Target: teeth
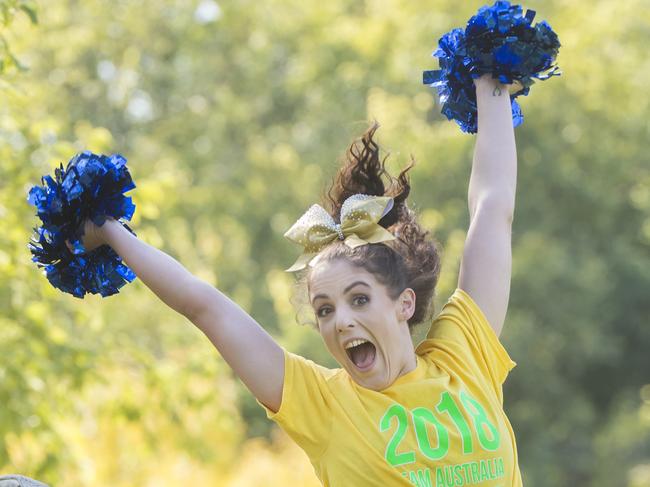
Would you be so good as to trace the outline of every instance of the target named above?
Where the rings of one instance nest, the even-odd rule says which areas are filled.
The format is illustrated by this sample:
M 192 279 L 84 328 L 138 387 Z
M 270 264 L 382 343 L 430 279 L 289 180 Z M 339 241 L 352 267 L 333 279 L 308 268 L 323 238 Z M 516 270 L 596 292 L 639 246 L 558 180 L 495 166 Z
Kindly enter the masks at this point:
M 348 343 L 345 347 L 346 350 L 353 347 L 357 346 L 364 343 L 368 342 L 368 340 L 362 339 L 357 339 Z

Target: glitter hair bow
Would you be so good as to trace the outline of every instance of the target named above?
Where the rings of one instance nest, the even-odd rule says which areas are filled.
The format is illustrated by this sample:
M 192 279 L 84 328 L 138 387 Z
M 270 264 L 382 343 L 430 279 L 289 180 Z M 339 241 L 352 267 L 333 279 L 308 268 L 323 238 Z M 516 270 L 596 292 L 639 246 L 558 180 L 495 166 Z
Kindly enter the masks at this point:
M 341 208 L 340 223 L 336 223 L 332 217 L 327 211 L 317 204 L 312 205 L 284 235 L 288 239 L 303 246 L 303 252 L 287 272 L 294 272 L 305 268 L 319 252 L 323 248 L 338 238 L 351 248 L 370 243 L 377 243 L 395 239 L 395 236 L 377 223 L 393 208 L 393 201 L 392 197 L 355 194 L 346 199 Z

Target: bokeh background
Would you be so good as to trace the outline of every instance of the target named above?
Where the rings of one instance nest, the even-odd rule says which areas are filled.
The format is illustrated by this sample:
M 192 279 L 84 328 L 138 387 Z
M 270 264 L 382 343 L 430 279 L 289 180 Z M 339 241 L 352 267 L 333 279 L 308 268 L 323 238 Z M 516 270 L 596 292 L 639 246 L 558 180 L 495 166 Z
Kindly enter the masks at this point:
M 422 70 L 438 68 L 432 54 L 440 35 L 465 23 L 485 1 L 333 0 L 0 0 L 0 473 L 23 473 L 59 487 L 319 485 L 305 455 L 272 423 L 201 332 L 158 300 L 138 279 L 110 299 L 91 296 L 81 300 L 55 290 L 31 261 L 27 243 L 38 220 L 25 198 L 30 187 L 81 150 L 125 155 L 137 187 L 131 194 L 137 207 L 132 226 L 141 239 L 160 248 L 234 299 L 287 348 L 327 366 L 336 366 L 313 329 L 297 324 L 290 300 L 293 277 L 284 272 L 301 250 L 282 238 L 285 230 L 319 197 L 349 143 L 375 119 L 382 125 L 376 134 L 394 172 L 414 158 L 412 203 L 443 248 L 443 268 L 435 303 L 438 310 L 455 288 L 468 221 L 467 188 L 475 139 L 444 118 L 433 90 L 422 84 Z M 513 235 L 513 270 L 510 306 L 501 340 L 517 364 L 505 384 L 505 408 L 516 434 L 525 486 L 650 486 L 650 89 L 650 10 L 646 0 L 530 0 L 523 5 L 551 24 L 563 44 L 557 60 L 564 75 L 534 85 L 528 97 L 519 98 L 526 120 L 516 131 L 519 167 Z

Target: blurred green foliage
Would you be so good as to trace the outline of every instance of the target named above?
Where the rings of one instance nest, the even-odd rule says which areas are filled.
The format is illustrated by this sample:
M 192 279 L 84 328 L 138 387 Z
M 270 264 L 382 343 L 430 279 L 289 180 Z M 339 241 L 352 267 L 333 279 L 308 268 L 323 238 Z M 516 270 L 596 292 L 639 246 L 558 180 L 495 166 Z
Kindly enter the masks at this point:
M 2 28 L 0 31 L 0 76 L 15 67 L 18 71 L 26 71 L 27 69 L 14 55 L 11 50 L 9 42 L 4 34 L 5 29 L 9 28 L 17 14 L 21 12 L 27 16 L 33 24 L 37 24 L 38 20 L 35 2 L 31 0 L 0 0 L 0 20 Z
M 395 172 L 415 156 L 412 199 L 424 223 L 443 246 L 443 271 L 435 302 L 438 310 L 455 288 L 468 221 L 467 190 L 474 139 L 443 118 L 433 91 L 421 84 L 421 71 L 437 67 L 431 54 L 440 35 L 464 23 L 484 2 L 439 1 L 432 5 L 402 0 L 270 0 L 265 2 L 52 0 L 40 3 L 37 18 L 34 1 L 0 0 L 2 32 L 0 111 L 0 449 L 0 472 L 21 472 L 58 486 L 174 485 L 178 482 L 235 486 L 276 479 L 277 485 L 317 485 L 305 456 L 286 442 L 200 331 L 167 308 L 137 280 L 109 299 L 90 297 L 82 301 L 55 291 L 31 261 L 26 243 L 37 220 L 25 197 L 30 186 L 81 150 L 125 155 L 138 188 L 132 194 L 137 207 L 133 225 L 140 238 L 165 251 L 238 302 L 287 348 L 329 366 L 336 366 L 315 331 L 297 324 L 291 303 L 292 277 L 283 272 L 300 252 L 281 235 L 324 190 L 349 142 L 375 118 L 383 125 L 377 134 Z M 518 187 L 513 233 L 513 274 L 509 312 L 501 339 L 517 364 L 505 384 L 505 406 L 517 438 L 525 486 L 650 486 L 650 159 L 646 145 L 650 135 L 647 46 L 650 42 L 650 12 L 644 0 L 629 0 L 625 11 L 614 1 L 537 0 L 525 3 L 553 26 L 563 44 L 558 60 L 564 76 L 536 84 L 521 102 L 526 122 L 516 130 L 519 160 Z

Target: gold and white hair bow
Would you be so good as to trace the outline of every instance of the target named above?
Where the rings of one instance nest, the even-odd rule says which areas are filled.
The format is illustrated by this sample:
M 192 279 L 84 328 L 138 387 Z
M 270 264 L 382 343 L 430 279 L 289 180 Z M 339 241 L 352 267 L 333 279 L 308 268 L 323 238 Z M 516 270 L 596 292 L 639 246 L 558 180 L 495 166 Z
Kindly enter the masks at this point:
M 335 222 L 331 215 L 323 208 L 317 204 L 312 205 L 292 226 L 284 235 L 288 239 L 303 246 L 303 252 L 292 266 L 285 271 L 290 272 L 298 271 L 306 267 L 318 253 L 322 249 L 337 238 L 341 240 L 351 248 L 370 243 L 377 243 L 392 240 L 397 238 L 377 222 L 393 208 L 393 198 L 385 196 L 376 196 L 361 194 L 354 194 L 346 199 L 341 207 L 340 224 Z

